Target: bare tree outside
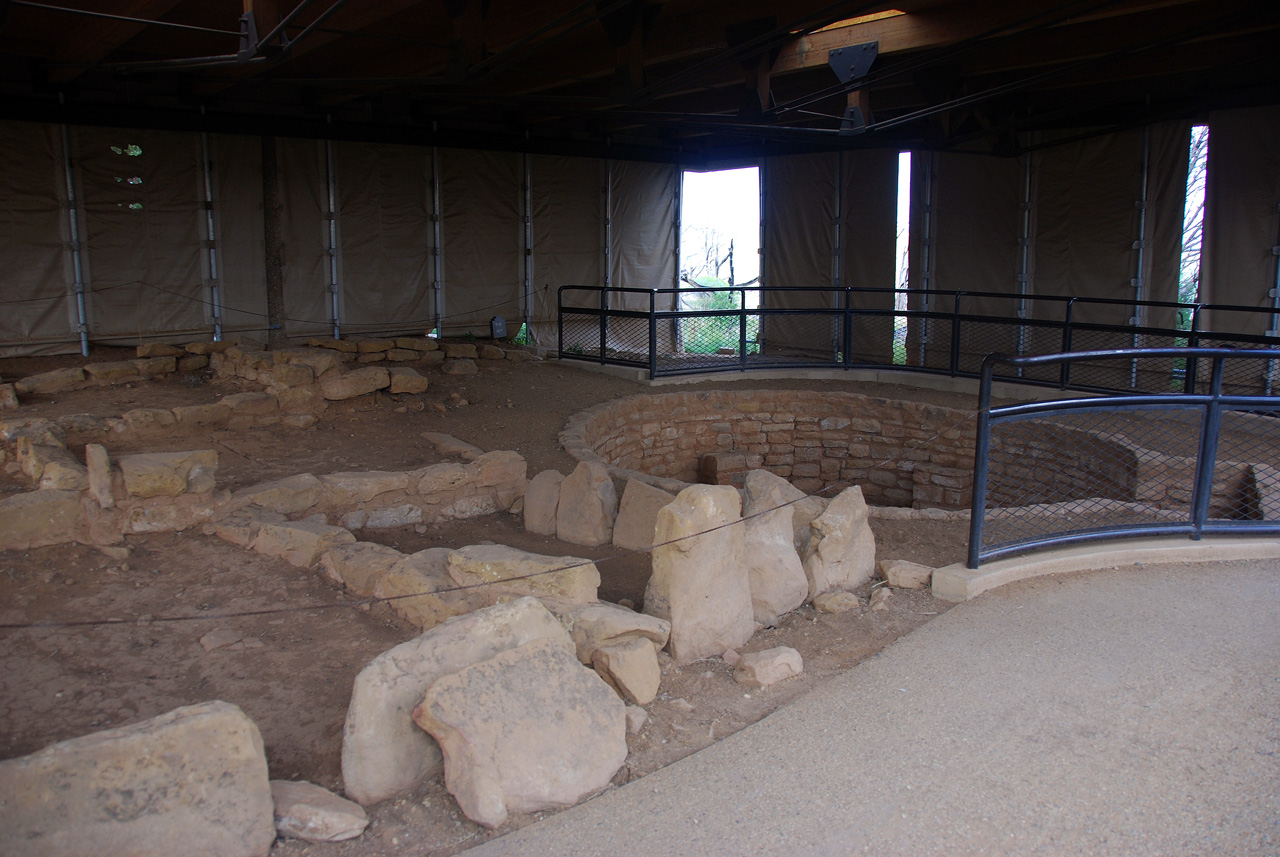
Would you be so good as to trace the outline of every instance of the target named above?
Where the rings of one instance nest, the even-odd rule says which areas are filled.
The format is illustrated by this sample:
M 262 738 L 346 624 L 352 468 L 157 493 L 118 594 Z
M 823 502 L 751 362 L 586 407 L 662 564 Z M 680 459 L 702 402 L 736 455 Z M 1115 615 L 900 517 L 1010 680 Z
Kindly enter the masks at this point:
M 1186 303 L 1198 301 L 1203 237 L 1209 130 L 1207 125 L 1199 125 L 1192 128 L 1190 144 L 1178 293 L 1178 301 Z M 1180 326 L 1188 326 L 1190 322 L 1189 313 L 1180 313 Z

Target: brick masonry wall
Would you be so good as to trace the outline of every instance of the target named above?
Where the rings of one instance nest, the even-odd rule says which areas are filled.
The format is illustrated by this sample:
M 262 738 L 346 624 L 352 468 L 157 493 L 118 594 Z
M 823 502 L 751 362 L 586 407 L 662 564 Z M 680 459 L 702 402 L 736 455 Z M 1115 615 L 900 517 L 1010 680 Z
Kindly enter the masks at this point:
M 622 476 L 645 475 L 655 484 L 696 482 L 700 456 L 712 453 L 742 452 L 749 468 L 762 468 L 786 478 L 806 493 L 859 484 L 869 502 L 879 506 L 968 507 L 974 444 L 973 414 L 924 404 L 894 401 L 841 392 L 760 390 L 684 392 L 637 396 L 597 406 L 572 419 L 561 441 L 577 457 L 598 457 Z

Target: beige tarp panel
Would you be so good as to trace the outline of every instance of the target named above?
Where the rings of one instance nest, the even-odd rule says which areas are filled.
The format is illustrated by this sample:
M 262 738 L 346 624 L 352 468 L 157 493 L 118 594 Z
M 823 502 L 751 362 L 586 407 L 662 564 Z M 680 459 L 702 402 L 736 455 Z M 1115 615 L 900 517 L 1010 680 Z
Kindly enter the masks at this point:
M 177 338 L 210 333 L 202 269 L 203 167 L 198 134 L 80 127 L 72 135 L 87 227 L 85 239 L 88 274 L 92 287 L 89 303 L 89 324 L 92 340 L 116 339 L 131 343 L 151 337 Z
M 329 239 L 328 208 L 328 171 L 324 141 L 280 138 L 277 142 L 277 160 L 281 206 L 280 223 L 284 303 L 283 327 L 288 336 L 330 334 L 332 330 L 328 259 L 326 251 Z
M 60 201 L 65 197 L 65 179 L 59 126 L 33 123 L 0 122 L 0 183 L 0 300 L 0 356 L 78 352 L 77 316 L 72 291 L 74 280 L 69 253 L 67 217 Z
M 531 334 L 535 344 L 541 347 L 555 347 L 557 334 L 557 290 L 564 285 L 602 286 L 604 278 L 604 255 L 601 249 L 604 236 L 604 162 L 589 159 L 532 155 L 530 159 L 533 245 L 533 297 Z M 507 325 L 513 334 L 522 320 L 514 312 Z
M 1191 126 L 1191 121 L 1180 121 L 1151 126 L 1147 218 L 1147 265 L 1144 300 L 1177 302 L 1182 247 Z M 1148 326 L 1161 327 L 1176 327 L 1176 311 L 1166 308 L 1146 308 L 1140 323 Z M 1172 346 L 1172 342 L 1151 342 L 1152 347 Z
M 770 291 L 762 293 L 762 305 L 768 309 L 797 309 L 830 310 L 840 308 L 841 297 L 833 288 L 834 227 L 838 154 L 813 154 L 770 158 L 763 165 L 765 240 L 763 283 L 770 288 L 793 288 L 797 291 Z M 800 360 L 834 360 L 839 345 L 841 321 L 839 315 L 764 315 L 761 327 L 761 353 Z
M 941 153 L 935 155 L 935 267 L 934 288 L 953 291 L 1007 293 L 1014 296 L 1019 293 L 1020 238 L 1022 227 L 1022 197 L 1025 181 L 1025 161 L 1021 159 Z M 995 323 L 967 323 L 961 326 L 960 358 L 962 371 L 979 371 L 983 357 L 992 352 L 1017 353 L 1018 345 L 1017 327 Z M 961 314 L 1016 318 L 1020 305 L 1019 298 L 971 297 L 960 298 Z M 929 366 L 949 366 L 950 331 L 945 322 L 934 322 L 939 334 L 930 341 Z M 953 311 L 952 299 L 940 297 L 933 306 L 940 311 Z
M 267 309 L 265 293 L 265 276 L 261 157 L 262 138 L 237 135 L 209 135 L 218 262 L 224 336 L 230 340 L 236 332 L 244 332 L 262 340 L 266 339 Z
M 612 242 L 611 265 L 611 285 L 616 288 L 655 290 L 675 288 L 677 270 L 675 235 L 677 184 L 682 178 L 679 169 L 673 165 L 611 161 L 610 166 L 612 209 L 610 214 Z M 644 294 L 617 295 L 610 305 L 614 308 L 648 311 L 650 298 Z M 658 327 L 658 348 L 664 352 L 673 348 L 674 326 L 667 324 Z M 620 341 L 610 341 L 610 347 L 626 347 L 639 336 L 633 329 L 618 331 Z M 657 296 L 656 310 L 674 309 L 674 297 L 668 294 Z
M 424 331 L 434 326 L 432 307 L 432 208 L 431 151 L 427 148 L 352 142 L 333 143 L 339 202 L 338 222 L 341 245 L 341 319 L 343 332 Z
M 896 268 L 896 216 L 898 153 L 892 150 L 856 150 L 843 153 L 842 175 L 844 183 L 842 196 L 841 269 L 841 284 L 846 287 L 891 289 L 895 286 Z M 851 332 L 853 345 L 850 359 L 855 362 L 864 361 L 883 363 L 892 362 L 893 340 L 893 320 L 891 316 L 855 318 Z M 892 309 L 894 298 L 891 292 L 872 294 L 853 294 L 852 307 L 868 309 Z
M 444 309 L 443 332 L 452 336 L 469 331 L 478 335 L 488 334 L 491 317 L 518 318 L 522 308 L 523 266 L 522 155 L 449 149 L 440 151 L 443 223 Z
M 1270 308 L 1273 304 L 1268 292 L 1276 286 L 1277 259 L 1272 249 L 1280 240 L 1280 107 L 1217 112 L 1211 115 L 1200 294 L 1203 302 Z M 1267 314 L 1219 313 L 1211 322 L 1214 328 L 1259 335 L 1276 325 Z

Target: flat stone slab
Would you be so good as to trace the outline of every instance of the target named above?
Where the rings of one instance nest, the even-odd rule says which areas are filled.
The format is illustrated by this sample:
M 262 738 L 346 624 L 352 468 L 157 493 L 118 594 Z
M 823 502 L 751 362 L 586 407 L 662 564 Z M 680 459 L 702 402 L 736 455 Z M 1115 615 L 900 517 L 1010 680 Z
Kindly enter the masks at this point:
M 181 708 L 124 728 L 108 730 L 54 744 L 30 756 L 0 762 L 0 854 L 33 857 L 266 857 L 276 836 L 266 758 L 258 728 L 238 707 L 219 700 Z

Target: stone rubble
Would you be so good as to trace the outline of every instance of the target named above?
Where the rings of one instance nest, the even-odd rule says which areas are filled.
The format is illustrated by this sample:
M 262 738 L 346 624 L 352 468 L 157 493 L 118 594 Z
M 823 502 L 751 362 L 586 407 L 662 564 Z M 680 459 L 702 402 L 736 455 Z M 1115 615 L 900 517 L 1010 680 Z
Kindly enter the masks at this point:
M 271 780 L 270 786 L 274 807 L 274 820 L 276 831 L 280 836 L 298 838 L 316 842 L 339 842 L 359 837 L 369 824 L 368 816 L 360 805 L 340 797 L 317 785 L 306 782 Z
M 919 589 L 927 588 L 930 584 L 934 569 L 930 567 L 905 560 L 894 560 L 889 559 L 880 561 L 879 566 L 880 575 L 892 588 Z
M 799 675 L 803 672 L 803 663 L 799 652 L 793 648 L 782 646 L 759 652 L 742 654 L 734 669 L 734 679 L 740 684 L 750 687 L 765 687 Z

